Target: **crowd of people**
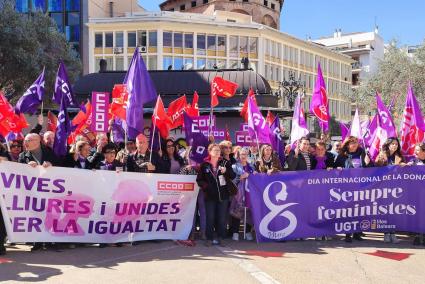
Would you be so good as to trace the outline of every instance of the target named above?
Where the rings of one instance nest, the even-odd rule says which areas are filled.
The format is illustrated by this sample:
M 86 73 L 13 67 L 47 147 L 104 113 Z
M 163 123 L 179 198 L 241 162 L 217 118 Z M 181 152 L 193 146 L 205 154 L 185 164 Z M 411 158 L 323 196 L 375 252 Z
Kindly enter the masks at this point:
M 41 125 L 37 125 L 23 140 L 17 139 L 9 142 L 8 148 L 0 144 L 0 158 L 4 160 L 27 164 L 32 167 L 41 166 L 45 167 L 56 166 L 89 170 L 125 171 L 130 172 L 195 175 L 200 189 L 194 219 L 191 239 L 197 237 L 205 241 L 205 245 L 219 245 L 223 239 L 230 237 L 235 241 L 239 240 L 242 226 L 243 235 L 248 240 L 254 239 L 249 197 L 245 189 L 245 184 L 249 175 L 257 173 L 273 174 L 284 171 L 299 171 L 323 169 L 339 169 L 373 167 L 392 165 L 425 165 L 425 143 L 416 145 L 414 161 L 407 163 L 401 153 L 399 140 L 394 137 L 387 139 L 376 159 L 372 161 L 367 152 L 359 143 L 358 139 L 351 136 L 342 141 L 336 141 L 331 146 L 329 141 L 321 140 L 313 144 L 307 137 L 301 138 L 294 149 L 289 145 L 285 146 L 286 163 L 282 165 L 280 159 L 270 144 L 254 145 L 250 147 L 233 146 L 231 141 L 222 141 L 216 144 L 211 137 L 208 149 L 208 156 L 202 164 L 196 163 L 190 159 L 190 147 L 185 148 L 171 138 L 163 141 L 160 151 L 150 151 L 149 141 L 145 135 L 139 134 L 134 141 L 130 140 L 125 143 L 112 143 L 107 134 L 98 134 L 95 143 L 90 144 L 84 136 L 76 136 L 75 143 L 69 146 L 68 154 L 64 157 L 58 158 L 53 151 L 54 133 L 48 130 L 41 135 Z M 2 217 L 0 214 L 0 254 L 6 254 L 4 244 L 6 233 Z M 384 241 L 397 243 L 398 239 L 393 231 L 384 233 Z M 362 240 L 362 232 L 345 235 L 345 241 Z M 424 235 L 415 235 L 414 245 L 425 244 Z M 45 245 L 41 243 L 34 243 L 31 250 L 43 249 Z

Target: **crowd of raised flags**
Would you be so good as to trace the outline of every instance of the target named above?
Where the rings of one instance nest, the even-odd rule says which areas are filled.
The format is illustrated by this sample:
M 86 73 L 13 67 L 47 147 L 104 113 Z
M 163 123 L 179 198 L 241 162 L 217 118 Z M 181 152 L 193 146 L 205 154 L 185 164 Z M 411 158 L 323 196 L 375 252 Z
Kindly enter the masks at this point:
M 158 131 L 162 138 L 167 138 L 171 129 L 177 128 L 189 123 L 193 117 L 199 116 L 198 95 L 195 89 L 192 104 L 188 103 L 184 94 L 166 107 L 157 93 L 143 60 L 136 49 L 123 83 L 115 86 L 112 92 L 112 100 L 109 111 L 111 122 L 112 134 L 116 141 L 121 143 L 123 139 L 134 139 L 139 134 L 144 132 L 143 107 L 146 103 L 156 100 L 152 121 L 153 132 Z M 401 127 L 398 133 L 391 115 L 392 102 L 389 107 L 385 106 L 380 95 L 376 92 L 376 113 L 371 121 L 361 121 L 357 109 L 349 128 L 345 123 L 340 122 L 342 141 L 349 135 L 357 137 L 369 154 L 372 161 L 376 158 L 383 143 L 390 137 L 399 137 L 403 154 L 409 157 L 413 156 L 414 145 L 424 140 L 425 125 L 421 110 L 413 92 L 413 86 L 409 83 Z M 66 108 L 78 106 L 64 63 L 60 62 L 56 78 L 52 100 L 59 105 L 59 114 L 57 118 L 49 110 L 48 117 L 48 129 L 55 132 L 54 152 L 59 156 L 65 155 L 69 145 L 77 135 L 84 135 L 89 141 L 94 142 L 96 133 L 90 130 L 91 116 L 91 105 L 89 101 L 80 106 L 80 112 L 71 121 Z M 10 141 L 20 135 L 28 125 L 23 113 L 34 114 L 39 108 L 43 109 L 43 98 L 45 91 L 45 69 L 19 100 L 14 108 L 8 102 L 4 95 L 0 95 L 0 134 Z M 258 107 L 254 93 L 251 88 L 241 110 L 241 115 L 248 125 L 249 133 L 259 144 L 270 143 L 283 161 L 284 157 L 280 121 L 270 112 L 264 117 Z M 317 119 L 323 133 L 328 133 L 330 116 L 325 82 L 319 64 L 317 77 L 309 111 Z M 302 106 L 302 98 L 298 96 L 295 104 L 289 142 L 293 147 L 300 138 L 309 135 L 305 112 Z M 211 118 L 214 109 L 219 103 L 219 96 L 225 99 L 234 96 L 239 85 L 216 76 L 211 83 Z M 186 138 L 191 146 L 209 143 L 202 138 L 196 137 L 186 130 Z

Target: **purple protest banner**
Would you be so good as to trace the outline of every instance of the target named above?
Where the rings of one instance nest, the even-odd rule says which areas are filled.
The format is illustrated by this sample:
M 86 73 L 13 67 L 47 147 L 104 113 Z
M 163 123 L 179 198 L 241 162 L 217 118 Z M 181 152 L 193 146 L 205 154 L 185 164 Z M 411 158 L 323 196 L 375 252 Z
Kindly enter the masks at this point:
M 198 125 L 198 129 L 203 130 L 209 130 L 210 124 L 210 116 L 208 115 L 202 115 L 204 116 L 192 117 L 193 122 L 197 124 L 195 125 Z M 214 129 L 216 125 L 216 117 L 213 115 L 211 128 L 212 127 Z
M 109 100 L 109 93 L 97 92 L 92 92 L 92 118 L 91 131 L 99 133 L 104 133 L 108 132 L 108 128 L 109 124 L 108 122 Z
M 241 123 L 240 126 L 240 131 L 248 131 L 249 128 L 247 123 Z
M 217 142 L 225 140 L 225 136 L 226 130 L 224 129 L 218 129 L 214 128 L 210 131 L 209 129 L 200 128 L 200 129 L 204 136 L 205 136 L 208 138 L 209 135 L 213 135 L 214 136 L 214 140 Z
M 278 173 L 273 175 L 259 174 L 249 176 L 248 184 L 251 206 L 257 238 L 259 242 L 284 240 L 309 237 L 316 237 L 364 231 L 378 232 L 403 231 L 421 233 L 425 233 L 425 202 L 425 192 L 423 188 L 425 177 L 425 166 L 411 166 L 409 167 L 386 167 L 327 171 L 323 170 Z
M 241 147 L 248 146 L 257 145 L 257 142 L 254 136 L 253 138 L 248 131 L 236 131 L 235 134 L 235 140 L 236 145 L 243 146 Z

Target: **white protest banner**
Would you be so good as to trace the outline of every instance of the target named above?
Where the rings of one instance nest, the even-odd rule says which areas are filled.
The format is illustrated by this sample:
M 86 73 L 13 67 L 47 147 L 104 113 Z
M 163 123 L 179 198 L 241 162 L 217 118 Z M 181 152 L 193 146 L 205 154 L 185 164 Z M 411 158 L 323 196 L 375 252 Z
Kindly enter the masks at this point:
M 166 239 L 185 240 L 191 231 L 198 192 L 198 187 L 195 181 L 197 176 L 133 173 L 96 170 L 96 171 L 55 167 L 44 168 L 40 166 L 33 168 L 28 165 L 9 162 L 0 162 L 0 203 L 9 239 L 13 242 L 65 242 L 88 243 L 109 243 L 156 239 Z

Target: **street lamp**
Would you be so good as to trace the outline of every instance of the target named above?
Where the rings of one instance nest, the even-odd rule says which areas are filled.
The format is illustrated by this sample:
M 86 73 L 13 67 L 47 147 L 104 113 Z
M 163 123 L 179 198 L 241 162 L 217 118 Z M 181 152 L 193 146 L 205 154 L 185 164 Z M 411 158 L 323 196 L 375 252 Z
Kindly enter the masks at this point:
M 295 78 L 295 72 L 290 71 L 289 74 L 289 80 L 285 80 L 279 83 L 279 85 L 281 92 L 283 89 L 283 94 L 288 100 L 289 107 L 292 109 L 294 106 L 295 101 L 299 93 L 301 93 L 303 97 L 305 94 L 304 82 L 301 82 L 301 74 L 298 79 L 297 81 Z M 283 95 L 282 98 L 283 100 Z

